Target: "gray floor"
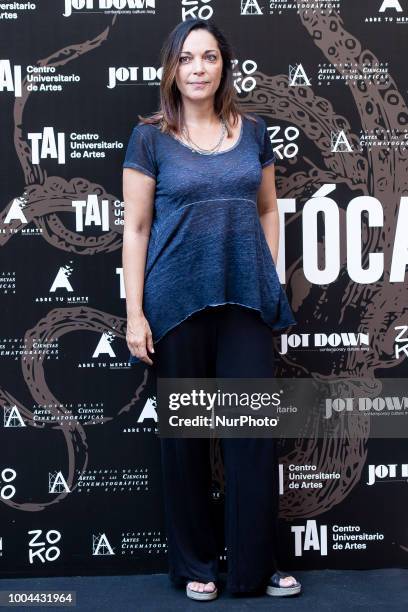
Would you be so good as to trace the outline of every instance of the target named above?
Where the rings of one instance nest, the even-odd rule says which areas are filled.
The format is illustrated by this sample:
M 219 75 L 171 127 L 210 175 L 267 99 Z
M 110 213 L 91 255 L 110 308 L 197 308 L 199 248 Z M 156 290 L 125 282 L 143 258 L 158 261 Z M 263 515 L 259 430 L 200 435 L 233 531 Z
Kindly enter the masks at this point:
M 77 605 L 70 607 L 43 606 L 39 607 L 12 607 L 19 610 L 35 609 L 50 610 L 72 609 L 76 611 L 143 612 L 181 612 L 197 610 L 203 605 L 215 612 L 227 610 L 238 611 L 266 610 L 306 612 L 363 610 L 368 612 L 375 611 L 408 611 L 408 569 L 382 569 L 380 570 L 329 570 L 297 571 L 293 573 L 303 586 L 303 593 L 297 596 L 281 598 L 264 595 L 253 597 L 232 596 L 222 587 L 225 583 L 225 575 L 221 575 L 220 594 L 216 600 L 205 602 L 196 602 L 187 598 L 183 589 L 174 587 L 170 584 L 166 574 L 119 576 L 102 576 L 13 579 L 0 579 L 0 591 L 15 590 L 76 590 Z

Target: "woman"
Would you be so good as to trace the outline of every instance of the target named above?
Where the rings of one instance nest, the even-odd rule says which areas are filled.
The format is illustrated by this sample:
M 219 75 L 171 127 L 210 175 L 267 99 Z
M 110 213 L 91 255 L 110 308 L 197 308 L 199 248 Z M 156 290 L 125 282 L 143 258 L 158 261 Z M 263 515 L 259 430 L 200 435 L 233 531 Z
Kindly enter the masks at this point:
M 155 115 L 141 120 L 131 133 L 123 166 L 123 191 L 125 207 L 123 266 L 127 305 L 127 340 L 131 363 L 143 362 L 154 367 L 158 377 L 272 377 L 274 361 L 272 331 L 296 323 L 276 273 L 279 227 L 274 178 L 274 155 L 263 119 L 256 115 L 247 115 L 239 109 L 233 84 L 231 48 L 220 31 L 211 22 L 192 19 L 178 24 L 168 37 L 162 51 L 161 108 Z M 278 505 L 278 470 L 275 439 L 222 439 L 221 443 L 226 485 L 225 523 L 228 558 L 227 588 L 234 593 L 265 591 L 268 595 L 293 595 L 302 588 L 295 578 L 277 570 L 275 558 Z M 205 601 L 217 597 L 218 553 L 211 519 L 209 439 L 161 439 L 161 450 L 170 579 L 185 584 L 188 597 Z

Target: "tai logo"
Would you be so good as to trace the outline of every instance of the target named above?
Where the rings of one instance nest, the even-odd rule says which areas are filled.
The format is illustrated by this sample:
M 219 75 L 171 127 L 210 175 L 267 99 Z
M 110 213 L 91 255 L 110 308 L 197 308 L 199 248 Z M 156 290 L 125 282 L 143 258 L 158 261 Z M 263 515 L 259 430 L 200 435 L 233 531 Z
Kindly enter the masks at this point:
M 41 159 L 49 158 L 57 159 L 59 164 L 65 164 L 65 133 L 60 132 L 55 135 L 54 128 L 50 127 L 44 127 L 42 132 L 35 133 L 33 132 L 26 135 L 31 142 L 32 148 L 32 164 L 39 164 Z
M 295 525 L 291 527 L 291 532 L 295 533 L 295 556 L 302 556 L 303 552 L 311 549 L 316 550 L 320 550 L 320 554 L 326 556 L 327 554 L 327 525 L 320 525 L 320 534 L 315 520 L 307 520 L 306 526 L 300 525 Z
M 109 201 L 105 199 L 102 199 L 99 205 L 98 196 L 95 194 L 88 195 L 87 200 L 78 200 L 72 201 L 72 205 L 75 210 L 75 225 L 78 232 L 84 232 L 84 226 L 89 226 L 93 225 L 101 227 L 102 231 L 109 231 Z
M 12 67 L 9 60 L 0 60 L 0 91 L 14 91 L 15 97 L 21 97 L 22 93 L 22 74 L 21 65 L 15 65 Z

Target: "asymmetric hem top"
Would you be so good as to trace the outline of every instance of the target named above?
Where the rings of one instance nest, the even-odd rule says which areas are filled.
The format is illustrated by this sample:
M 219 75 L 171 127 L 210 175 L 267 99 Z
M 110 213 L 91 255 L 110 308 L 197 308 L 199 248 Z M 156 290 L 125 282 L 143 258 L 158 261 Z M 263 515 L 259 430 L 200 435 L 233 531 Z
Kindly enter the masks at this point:
M 262 177 L 262 168 L 276 161 L 263 117 L 252 113 L 258 122 L 242 117 L 239 139 L 230 148 L 211 155 L 194 152 L 174 137 L 160 131 L 159 126 L 139 123 L 132 129 L 122 168 L 132 168 L 156 179 L 154 210 L 146 261 L 143 300 L 143 312 L 150 324 L 154 345 L 170 330 L 195 312 L 209 306 L 234 303 L 258 310 L 263 320 L 274 330 L 297 324 L 279 280 L 274 263 L 257 211 L 257 193 Z M 139 359 L 130 353 L 128 363 L 139 363 Z

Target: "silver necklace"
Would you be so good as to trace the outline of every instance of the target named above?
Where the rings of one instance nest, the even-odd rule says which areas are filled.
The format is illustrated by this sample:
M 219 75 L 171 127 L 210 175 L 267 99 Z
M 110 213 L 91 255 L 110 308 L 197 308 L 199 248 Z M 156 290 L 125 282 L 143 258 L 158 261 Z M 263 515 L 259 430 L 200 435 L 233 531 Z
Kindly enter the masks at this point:
M 187 145 L 190 150 L 194 152 L 198 152 L 205 155 L 212 155 L 216 153 L 219 149 L 227 133 L 227 127 L 225 122 L 223 118 L 221 118 L 221 124 L 222 128 L 220 137 L 218 141 L 215 146 L 209 149 L 204 149 L 192 141 L 189 135 L 187 127 L 183 125 L 181 132 L 185 139 L 189 144 Z

